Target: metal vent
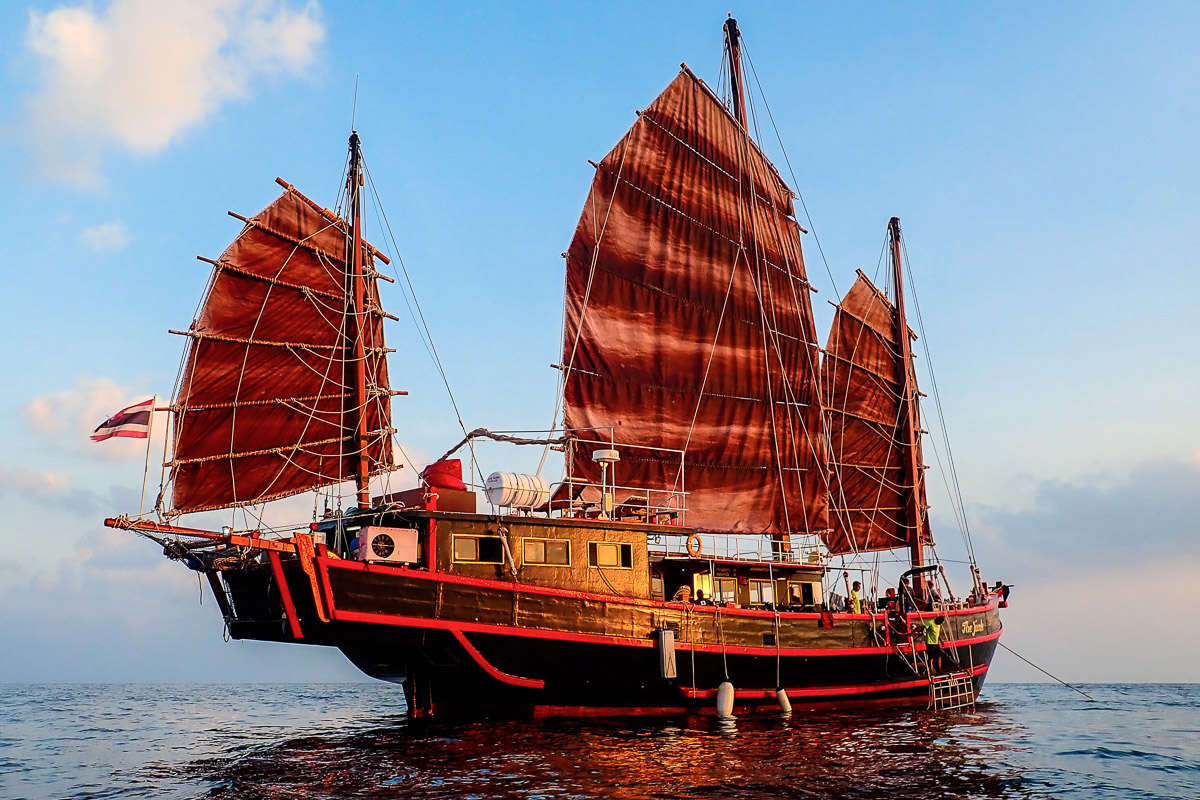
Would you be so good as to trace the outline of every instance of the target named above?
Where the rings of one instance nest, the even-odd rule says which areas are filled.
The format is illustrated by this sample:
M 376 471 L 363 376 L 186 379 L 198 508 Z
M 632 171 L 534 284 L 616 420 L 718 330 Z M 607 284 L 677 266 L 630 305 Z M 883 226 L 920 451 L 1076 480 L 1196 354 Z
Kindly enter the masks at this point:
M 374 555 L 379 558 L 384 559 L 388 558 L 395 550 L 395 543 L 391 536 L 382 533 L 376 535 L 371 541 L 371 550 Z

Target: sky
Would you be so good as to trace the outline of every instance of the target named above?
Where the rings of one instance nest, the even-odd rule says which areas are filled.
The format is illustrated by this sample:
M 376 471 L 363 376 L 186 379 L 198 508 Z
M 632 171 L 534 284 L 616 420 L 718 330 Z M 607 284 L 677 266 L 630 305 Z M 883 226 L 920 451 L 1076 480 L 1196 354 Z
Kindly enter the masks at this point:
M 977 557 L 987 578 L 1015 584 L 1003 643 L 1067 681 L 1200 681 L 1200 621 L 1194 611 L 1200 567 L 1200 399 L 1197 247 L 1200 174 L 1200 6 L 1182 3 L 758 3 L 346 4 L 333 2 L 96 0 L 89 3 L 0 4 L 0 207 L 10 243 L 0 261 L 0 499 L 10 511 L 0 524 L 0 681 L 185 681 L 360 680 L 337 651 L 222 640 L 220 615 L 191 572 L 162 558 L 152 543 L 103 528 L 103 517 L 139 509 L 145 451 L 137 441 L 88 442 L 90 429 L 135 399 L 170 396 L 183 344 L 166 330 L 187 328 L 209 275 L 196 255 L 216 258 L 241 227 L 225 211 L 251 215 L 274 199 L 278 175 L 326 206 L 335 203 L 351 124 L 356 127 L 395 242 L 369 217 L 367 237 L 404 261 L 467 428 L 546 429 L 554 408 L 565 251 L 599 160 L 685 63 L 715 86 L 726 12 L 735 12 L 771 119 L 762 145 L 804 201 L 805 253 L 822 341 L 836 300 L 860 268 L 874 274 L 889 217 L 900 217 Z M 393 403 L 400 441 L 418 467 L 456 443 L 462 431 L 398 287 L 384 286 L 383 304 L 402 319 L 388 329 L 393 387 L 411 392 Z M 948 496 L 931 490 L 938 553 L 952 564 L 964 557 Z M 479 452 L 484 471 L 528 469 L 536 455 L 486 445 Z M 990 679 L 1019 681 L 1045 678 L 1002 651 Z M 280 510 L 304 521 L 311 499 Z

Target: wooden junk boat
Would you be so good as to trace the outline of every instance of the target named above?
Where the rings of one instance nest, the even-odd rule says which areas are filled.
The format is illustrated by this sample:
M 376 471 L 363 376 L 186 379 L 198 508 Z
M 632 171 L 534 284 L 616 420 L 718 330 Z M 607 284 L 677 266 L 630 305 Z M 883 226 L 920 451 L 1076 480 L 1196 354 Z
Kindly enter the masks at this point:
M 725 22 L 728 105 L 685 66 L 600 164 L 568 252 L 560 390 L 561 423 L 537 444 L 564 450 L 564 478 L 550 487 L 540 476 L 492 474 L 483 504 L 450 456 L 423 470 L 420 488 L 372 497 L 371 478 L 397 470 L 384 330 L 376 267 L 389 260 L 362 238 L 363 165 L 356 133 L 350 140 L 344 215 L 322 208 L 285 182 L 282 196 L 253 218 L 216 262 L 201 310 L 185 335 L 189 341 L 174 395 L 163 491 L 153 512 L 105 521 L 145 535 L 207 577 L 231 637 L 337 647 L 365 674 L 404 685 L 410 713 L 632 714 L 798 704 L 832 706 L 925 704 L 947 695 L 972 703 L 983 683 L 1001 631 L 999 592 L 988 590 L 972 560 L 970 596 L 956 598 L 934 556 L 928 519 L 911 332 L 905 318 L 900 223 L 889 222 L 890 294 L 862 274 L 839 303 L 825 348 L 818 345 L 792 192 L 751 137 L 736 21 Z M 357 505 L 292 529 L 182 527 L 178 517 L 221 509 L 243 509 L 354 480 Z M 858 613 L 837 601 L 850 594 L 848 574 L 829 561 L 895 550 L 909 563 L 896 597 L 864 599 Z M 942 644 L 954 660 L 949 676 L 935 674 L 916 625 L 943 615 Z M 862 570 L 871 592 L 877 592 L 878 572 Z

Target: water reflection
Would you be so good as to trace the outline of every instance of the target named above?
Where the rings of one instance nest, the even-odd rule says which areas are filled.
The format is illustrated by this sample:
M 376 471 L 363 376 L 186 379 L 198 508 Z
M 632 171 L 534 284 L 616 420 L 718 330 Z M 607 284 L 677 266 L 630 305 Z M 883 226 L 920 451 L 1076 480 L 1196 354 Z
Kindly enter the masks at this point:
M 506 798 L 673 798 L 876 797 L 901 798 L 1030 796 L 1019 774 L 990 757 L 1012 732 L 985 707 L 973 715 L 943 715 L 920 712 L 839 713 L 743 716 L 731 721 L 705 717 L 646 720 L 519 722 L 453 724 L 381 716 L 356 733 L 314 734 L 270 746 L 194 763 L 184 768 L 190 778 L 207 782 L 211 795 L 224 798 L 327 797 Z

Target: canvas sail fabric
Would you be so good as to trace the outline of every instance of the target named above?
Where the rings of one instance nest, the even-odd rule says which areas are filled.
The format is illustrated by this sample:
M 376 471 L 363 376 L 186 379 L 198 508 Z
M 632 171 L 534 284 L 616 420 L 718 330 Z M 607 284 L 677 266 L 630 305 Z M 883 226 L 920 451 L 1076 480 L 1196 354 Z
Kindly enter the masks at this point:
M 921 520 L 909 519 L 908 502 L 913 486 L 903 478 L 908 455 L 901 415 L 901 354 L 896 338 L 896 310 L 891 302 L 862 272 L 837 308 L 822 364 L 822 384 L 826 405 L 831 471 L 831 502 L 837 510 L 830 513 L 831 531 L 823 538 L 831 554 L 883 550 L 909 546 L 913 530 L 919 527 L 923 543 L 931 545 L 924 481 L 919 479 L 916 489 Z M 919 420 L 913 363 L 907 363 L 914 421 Z M 923 466 L 919 436 L 916 437 L 916 463 Z
M 797 224 L 792 217 L 792 193 L 739 124 L 703 83 L 685 68 L 599 165 L 567 257 L 564 353 L 564 422 L 583 440 L 572 449 L 572 475 L 597 482 L 600 475 L 591 453 L 611 441 L 650 448 L 623 447 L 615 478 L 618 485 L 687 491 L 687 523 L 703 531 L 783 534 L 821 530 L 826 524 L 825 466 L 821 451 L 815 332 Z M 678 452 L 686 449 L 682 476 Z
M 353 284 L 347 268 L 348 239 L 345 222 L 290 189 L 248 223 L 218 261 L 199 314 L 188 333 L 191 339 L 174 407 L 173 514 L 258 503 L 354 478 L 357 467 L 358 444 L 356 435 L 359 406 L 355 399 Z M 377 282 L 366 278 L 364 340 L 368 395 L 365 409 L 371 438 L 368 453 L 372 473 L 392 466 L 390 396 Z M 370 277 L 373 249 L 364 244 L 363 264 Z

